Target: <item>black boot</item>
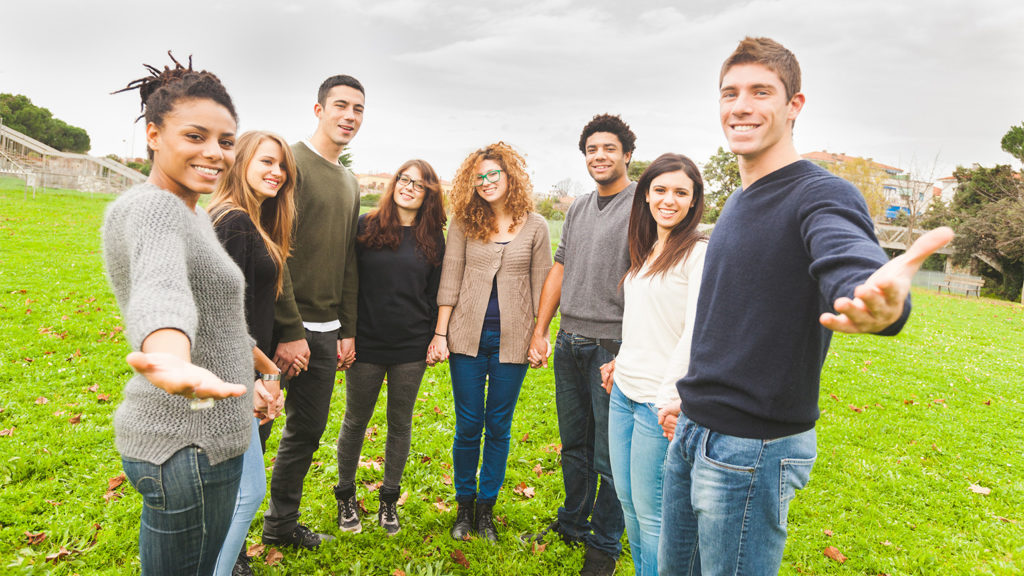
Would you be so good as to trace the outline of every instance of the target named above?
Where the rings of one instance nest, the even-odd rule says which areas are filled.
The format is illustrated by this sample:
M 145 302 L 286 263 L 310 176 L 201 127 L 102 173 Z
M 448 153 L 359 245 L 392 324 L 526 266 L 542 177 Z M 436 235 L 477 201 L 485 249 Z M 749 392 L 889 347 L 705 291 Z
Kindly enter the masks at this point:
M 482 501 L 477 503 L 475 524 L 476 530 L 479 536 L 493 542 L 497 542 L 498 538 L 497 532 L 493 522 L 493 512 L 494 502 L 486 502 Z
M 458 503 L 457 516 L 454 524 L 450 532 L 451 537 L 456 540 L 463 540 L 469 537 L 473 533 L 474 511 L 474 500 Z

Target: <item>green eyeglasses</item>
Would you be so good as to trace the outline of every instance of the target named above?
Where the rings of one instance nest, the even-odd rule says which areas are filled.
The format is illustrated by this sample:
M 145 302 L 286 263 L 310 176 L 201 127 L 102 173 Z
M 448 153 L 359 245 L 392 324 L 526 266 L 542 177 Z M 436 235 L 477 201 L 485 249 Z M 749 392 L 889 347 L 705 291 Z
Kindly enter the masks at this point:
M 474 187 L 480 187 L 487 183 L 497 183 L 500 179 L 500 177 L 503 171 L 499 169 L 495 169 L 481 175 L 477 175 L 478 181 L 474 183 Z
M 397 182 L 399 186 L 403 188 L 412 185 L 415 192 L 420 193 L 425 192 L 425 187 L 422 181 L 418 181 L 414 180 L 403 174 L 399 178 Z

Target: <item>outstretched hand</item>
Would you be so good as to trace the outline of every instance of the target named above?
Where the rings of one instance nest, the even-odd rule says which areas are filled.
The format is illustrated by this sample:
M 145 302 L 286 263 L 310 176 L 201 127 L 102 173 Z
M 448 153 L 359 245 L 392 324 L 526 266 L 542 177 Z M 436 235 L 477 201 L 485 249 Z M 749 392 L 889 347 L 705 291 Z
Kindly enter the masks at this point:
M 874 333 L 882 331 L 900 318 L 911 284 L 911 280 L 926 258 L 953 240 L 954 232 L 949 227 L 940 227 L 924 234 L 903 254 L 893 259 L 878 269 L 861 285 L 855 288 L 853 299 L 843 297 L 836 300 L 833 306 L 837 314 L 825 313 L 819 317 L 820 323 L 830 330 L 849 333 Z
M 209 398 L 220 399 L 241 396 L 246 393 L 246 386 L 238 384 L 226 383 L 209 371 L 184 360 L 178 356 L 170 353 L 155 352 L 151 353 L 133 352 L 126 357 L 127 363 L 154 385 L 168 393 L 189 398 Z

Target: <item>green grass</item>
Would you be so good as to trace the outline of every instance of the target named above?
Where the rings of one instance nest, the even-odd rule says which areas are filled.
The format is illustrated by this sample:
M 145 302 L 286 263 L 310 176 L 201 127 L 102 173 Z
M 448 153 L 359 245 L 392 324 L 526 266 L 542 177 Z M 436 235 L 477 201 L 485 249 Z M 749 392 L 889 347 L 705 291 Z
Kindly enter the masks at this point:
M 836 336 L 822 382 L 819 457 L 810 482 L 791 505 L 789 541 L 783 563 L 783 574 L 1016 574 L 1024 570 L 1024 447 L 1021 439 L 1024 307 L 1004 302 L 916 292 L 914 317 L 901 335 L 894 338 Z M 98 231 L 108 197 L 68 191 L 47 191 L 26 199 L 19 180 L 0 179 L 0 371 L 0 431 L 14 431 L 0 437 L 0 574 L 138 574 L 136 542 L 141 499 L 127 482 L 108 500 L 108 480 L 122 472 L 113 441 L 112 415 L 129 372 L 122 359 L 129 349 L 119 331 L 118 311 L 102 273 Z M 302 522 L 340 536 L 317 553 L 286 550 L 278 568 L 257 563 L 257 574 L 430 574 L 569 574 L 578 572 L 582 554 L 556 541 L 536 552 L 518 543 L 514 535 L 542 527 L 563 498 L 551 369 L 529 372 L 516 415 L 507 478 L 497 509 L 501 543 L 453 542 L 446 534 L 455 513 L 449 456 L 454 420 L 447 367 L 429 369 L 416 408 L 412 452 L 402 486 L 410 495 L 400 510 L 404 530 L 390 540 L 375 525 L 376 493 L 360 487 L 359 494 L 370 511 L 362 535 L 339 534 L 334 525 L 335 442 L 344 409 L 343 385 L 333 397 L 331 420 L 306 483 Z M 363 449 L 366 460 L 384 457 L 383 402 L 370 425 L 379 428 Z M 381 481 L 382 471 L 366 466 L 357 473 L 360 485 Z M 841 564 L 822 555 L 825 547 L 834 546 L 849 559 Z M 536 490 L 534 499 L 515 494 L 513 487 L 522 482 Z M 266 459 L 269 468 L 283 424 L 278 422 Z M 632 574 L 632 564 L 625 553 L 617 573 Z M 72 553 L 54 563 L 45 560 L 63 547 Z M 455 550 L 465 555 L 469 569 L 454 562 Z M 26 534 L 42 533 L 46 540 L 32 544 Z M 970 491 L 972 484 L 992 490 L 987 496 Z M 259 521 L 250 532 L 250 544 L 259 540 Z

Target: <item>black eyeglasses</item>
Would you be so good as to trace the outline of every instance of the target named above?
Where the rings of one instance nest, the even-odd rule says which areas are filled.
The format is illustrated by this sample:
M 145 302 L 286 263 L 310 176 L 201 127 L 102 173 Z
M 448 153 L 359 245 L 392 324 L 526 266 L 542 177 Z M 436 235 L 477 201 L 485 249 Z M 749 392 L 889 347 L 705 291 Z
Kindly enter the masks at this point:
M 415 192 L 419 193 L 423 193 L 426 189 L 422 181 L 418 181 L 414 180 L 403 174 L 399 178 L 397 182 L 400 187 L 407 187 L 411 184 Z

